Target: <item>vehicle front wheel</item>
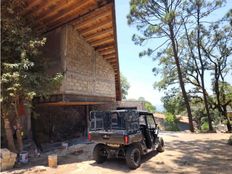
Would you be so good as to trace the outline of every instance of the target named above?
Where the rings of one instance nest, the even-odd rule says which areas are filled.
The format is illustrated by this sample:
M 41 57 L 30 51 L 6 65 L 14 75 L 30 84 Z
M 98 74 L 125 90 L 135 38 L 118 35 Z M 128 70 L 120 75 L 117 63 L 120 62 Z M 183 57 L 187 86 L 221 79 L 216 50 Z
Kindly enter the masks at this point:
M 99 164 L 105 162 L 107 159 L 107 155 L 106 146 L 103 144 L 97 144 L 94 149 L 93 152 L 93 157 L 96 162 L 97 163 Z
M 134 147 L 136 146 L 132 146 L 128 148 L 126 152 L 126 160 L 127 164 L 130 169 L 135 169 L 139 167 L 141 163 L 141 153 L 139 149 L 140 148 Z
M 159 137 L 159 144 L 157 148 L 157 151 L 160 152 L 164 152 L 164 142 L 163 138 Z

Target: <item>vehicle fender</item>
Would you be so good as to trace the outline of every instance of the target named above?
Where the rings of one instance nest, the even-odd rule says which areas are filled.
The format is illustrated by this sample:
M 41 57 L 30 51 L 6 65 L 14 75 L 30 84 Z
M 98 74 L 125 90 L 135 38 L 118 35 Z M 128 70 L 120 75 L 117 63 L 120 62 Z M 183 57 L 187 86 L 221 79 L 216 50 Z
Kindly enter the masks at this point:
M 142 154 L 142 151 L 143 147 L 142 149 L 142 144 L 138 142 L 133 142 L 135 143 L 132 143 L 126 147 L 129 147 L 133 146 L 139 148 L 139 149 Z

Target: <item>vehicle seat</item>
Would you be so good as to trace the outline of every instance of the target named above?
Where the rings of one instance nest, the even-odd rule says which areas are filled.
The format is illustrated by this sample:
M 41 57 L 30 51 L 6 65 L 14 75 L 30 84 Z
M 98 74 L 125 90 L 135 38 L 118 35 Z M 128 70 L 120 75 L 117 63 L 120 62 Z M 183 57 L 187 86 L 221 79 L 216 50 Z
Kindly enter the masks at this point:
M 151 148 L 152 146 L 152 139 L 149 129 L 145 126 L 147 125 L 140 125 L 140 131 L 141 129 L 143 136 L 144 134 L 145 140 L 145 141 L 147 148 Z

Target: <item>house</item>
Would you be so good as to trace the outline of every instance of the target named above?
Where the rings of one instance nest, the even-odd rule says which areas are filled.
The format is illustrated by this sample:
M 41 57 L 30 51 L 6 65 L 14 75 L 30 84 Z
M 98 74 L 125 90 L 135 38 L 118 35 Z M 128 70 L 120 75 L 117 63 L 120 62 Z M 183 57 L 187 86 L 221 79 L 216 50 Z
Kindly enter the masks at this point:
M 47 38 L 47 42 L 43 51 L 47 58 L 49 63 L 48 74 L 52 74 L 62 72 L 64 76 L 60 89 L 47 98 L 36 98 L 34 101 L 35 106 L 34 113 L 29 121 L 32 123 L 28 127 L 41 143 L 53 141 L 61 141 L 68 138 L 84 136 L 87 134 L 89 114 L 90 110 L 95 110 L 103 105 L 116 102 L 121 100 L 120 79 L 119 61 L 118 57 L 116 28 L 115 11 L 115 4 L 114 0 L 70 0 L 66 1 L 62 0 L 54 0 L 50 1 L 38 0 L 26 0 L 26 6 L 23 15 L 33 17 L 35 21 L 35 27 L 41 34 Z

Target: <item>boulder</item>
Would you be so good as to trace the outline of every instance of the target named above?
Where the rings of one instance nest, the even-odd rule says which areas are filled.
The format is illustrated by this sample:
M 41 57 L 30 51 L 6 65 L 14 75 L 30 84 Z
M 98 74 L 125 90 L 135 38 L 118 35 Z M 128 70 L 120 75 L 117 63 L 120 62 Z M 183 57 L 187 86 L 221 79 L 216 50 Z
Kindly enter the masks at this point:
M 4 148 L 5 149 L 0 149 L 0 171 L 8 170 L 9 169 L 13 168 L 14 164 L 15 165 L 17 154 L 9 151 L 8 149 Z

